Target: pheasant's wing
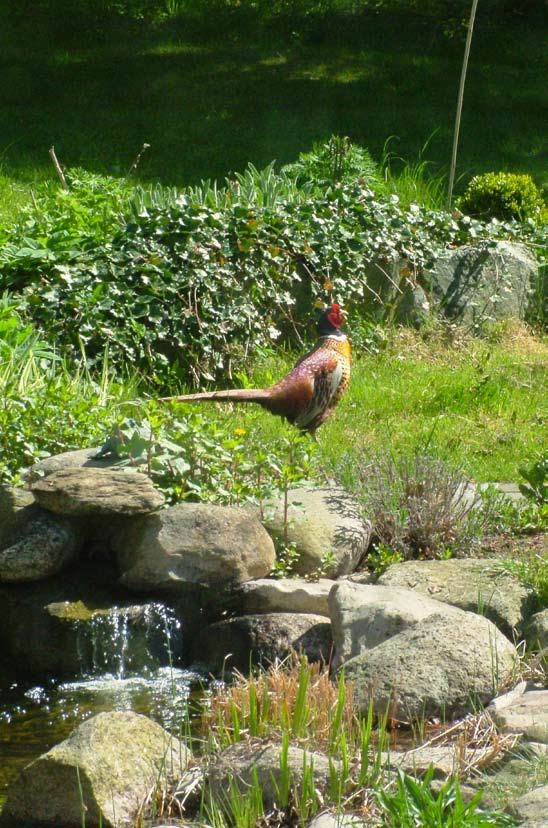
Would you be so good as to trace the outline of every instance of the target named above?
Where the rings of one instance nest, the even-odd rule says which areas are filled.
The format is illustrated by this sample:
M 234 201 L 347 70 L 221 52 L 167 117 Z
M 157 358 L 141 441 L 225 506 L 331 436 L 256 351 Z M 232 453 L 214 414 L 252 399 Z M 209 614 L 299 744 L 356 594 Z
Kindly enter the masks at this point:
M 275 413 L 281 414 L 301 428 L 307 430 L 308 424 L 321 414 L 338 388 L 342 377 L 342 368 L 335 353 L 317 345 L 313 350 L 297 363 L 291 371 L 269 390 L 269 400 L 265 406 Z
M 313 395 L 307 407 L 297 419 L 296 424 L 302 428 L 309 430 L 321 418 L 325 419 L 324 414 L 330 407 L 330 404 L 338 389 L 343 375 L 342 367 L 337 359 L 329 360 L 330 365 L 325 365 L 315 373 L 314 380 Z

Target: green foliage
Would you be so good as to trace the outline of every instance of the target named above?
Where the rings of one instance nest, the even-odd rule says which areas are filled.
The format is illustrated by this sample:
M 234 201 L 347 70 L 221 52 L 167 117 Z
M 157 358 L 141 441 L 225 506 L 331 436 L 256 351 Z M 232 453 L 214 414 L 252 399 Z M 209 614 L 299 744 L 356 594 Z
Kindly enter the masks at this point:
M 530 175 L 500 172 L 490 172 L 474 177 L 471 181 L 462 197 L 458 201 L 457 206 L 462 211 L 468 214 L 485 219 L 495 218 L 502 221 L 514 219 L 521 221 L 528 219 L 547 222 L 548 218 L 547 209 L 540 192 Z
M 367 564 L 375 576 L 379 576 L 389 567 L 394 564 L 402 562 L 405 558 L 403 553 L 379 541 L 374 541 L 367 555 Z
M 92 249 L 110 240 L 123 224 L 122 214 L 129 206 L 132 188 L 123 181 L 110 177 L 98 176 L 81 169 L 73 169 L 66 172 L 66 179 L 70 189 L 66 190 L 57 183 L 48 181 L 40 184 L 33 196 L 33 201 L 20 212 L 15 224 L 0 228 L 1 262 L 13 261 L 14 269 L 30 271 L 30 279 L 37 277 L 41 263 L 54 265 L 74 259 L 82 249 Z
M 523 467 L 519 469 L 521 475 L 526 482 L 519 485 L 520 491 L 527 499 L 539 505 L 548 505 L 548 452 L 545 452 L 530 468 Z
M 70 365 L 56 353 L 29 321 L 20 302 L 15 297 L 5 293 L 0 300 L 0 395 L 2 402 L 0 409 L 0 483 L 17 482 L 19 471 L 42 457 L 61 452 L 69 448 L 81 448 L 98 442 L 116 413 L 116 406 L 135 393 L 135 384 L 129 381 L 124 386 L 113 378 L 105 361 L 94 377 L 90 375 L 83 359 Z
M 257 503 L 262 510 L 267 499 L 287 492 L 288 488 L 312 479 L 316 472 L 314 461 L 315 444 L 289 427 L 265 447 L 260 435 L 237 426 L 227 417 L 222 424 L 203 410 L 173 417 L 167 407 L 149 403 L 147 412 L 149 420 L 126 417 L 117 423 L 97 456 L 116 458 L 122 465 L 142 465 L 171 503 L 183 500 L 212 501 L 229 505 L 248 502 Z
M 519 467 L 518 472 L 526 482 L 518 484 L 521 494 L 525 497 L 525 502 L 515 502 L 499 491 L 490 487 L 481 492 L 481 498 L 490 517 L 490 531 L 508 531 L 519 534 L 533 534 L 548 529 L 548 458 L 543 454 L 529 467 Z
M 461 220 L 411 204 L 407 209 L 400 206 L 397 197 L 381 198 L 361 181 L 342 181 L 311 193 L 310 182 L 299 184 L 286 173 L 276 174 L 271 166 L 260 172 L 252 167 L 220 188 L 206 184 L 175 197 L 173 191 L 131 192 L 125 183 L 74 171 L 68 175 L 72 187 L 68 192 L 47 187 L 0 240 L 0 287 L 19 291 L 32 318 L 62 355 L 79 355 L 84 348 L 90 366 L 101 362 L 106 346 L 114 370 L 140 370 L 152 385 L 168 387 L 183 380 L 196 383 L 231 378 L 251 355 L 263 353 L 277 341 L 300 342 L 311 326 L 311 309 L 316 298 L 343 297 L 349 312 L 381 321 L 391 314 L 391 298 L 397 291 L 393 278 L 368 263 L 402 261 L 400 280 L 403 288 L 411 274 L 431 265 L 441 246 L 518 232 L 518 227 L 482 224 L 465 217 Z
M 378 168 L 367 149 L 352 144 L 349 138 L 334 135 L 326 142 L 319 142 L 314 144 L 311 152 L 301 153 L 297 161 L 282 168 L 282 172 L 287 174 L 296 180 L 298 184 L 305 184 L 309 182 L 323 189 L 342 183 L 350 184 L 360 180 L 368 187 L 376 190 L 381 188 L 381 179 Z
M 423 828 L 503 828 L 518 825 L 517 820 L 510 816 L 497 811 L 480 809 L 482 793 L 477 793 L 467 804 L 463 800 L 458 780 L 451 777 L 444 783 L 437 794 L 432 791 L 433 767 L 432 766 L 421 781 L 398 770 L 395 790 L 382 790 L 376 793 L 381 806 L 382 824 L 385 828 L 415 828 L 419 825 Z
M 523 556 L 519 558 L 507 558 L 502 560 L 497 564 L 496 568 L 511 573 L 520 579 L 520 581 L 532 591 L 541 606 L 548 607 L 548 552 L 541 552 L 538 554 L 533 554 L 527 557 Z M 548 519 L 544 525 L 544 529 L 548 529 Z

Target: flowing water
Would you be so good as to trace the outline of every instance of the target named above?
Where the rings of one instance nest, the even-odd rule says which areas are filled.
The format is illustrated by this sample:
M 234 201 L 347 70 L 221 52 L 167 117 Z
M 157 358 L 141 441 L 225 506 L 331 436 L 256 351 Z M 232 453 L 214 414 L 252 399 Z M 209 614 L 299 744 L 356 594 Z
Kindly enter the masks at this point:
M 67 737 L 83 720 L 103 711 L 130 710 L 148 715 L 174 734 L 180 733 L 187 715 L 190 692 L 201 685 L 203 678 L 198 673 L 174 667 L 182 651 L 182 633 L 180 623 L 169 609 L 159 602 L 138 607 L 114 608 L 79 625 L 77 632 L 78 654 L 81 664 L 81 676 L 76 680 L 63 682 L 50 680 L 40 684 L 14 683 L 0 690 L 0 806 L 4 798 L 7 786 L 13 781 L 24 765 Z

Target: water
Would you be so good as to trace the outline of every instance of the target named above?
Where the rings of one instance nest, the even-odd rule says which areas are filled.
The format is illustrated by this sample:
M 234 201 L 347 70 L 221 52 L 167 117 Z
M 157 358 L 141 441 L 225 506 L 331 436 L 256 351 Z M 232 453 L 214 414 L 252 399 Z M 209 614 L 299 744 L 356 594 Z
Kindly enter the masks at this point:
M 171 609 L 158 602 L 112 608 L 107 612 L 98 612 L 89 620 L 75 620 L 76 644 L 81 674 L 85 676 L 109 673 L 120 679 L 174 662 L 182 656 L 182 625 Z
M 78 628 L 78 653 L 81 665 L 81 677 L 72 681 L 49 680 L 41 684 L 14 683 L 0 692 L 0 806 L 5 796 L 6 789 L 26 764 L 64 739 L 84 720 L 100 712 L 131 710 L 148 716 L 176 735 L 181 734 L 188 712 L 190 694 L 203 685 L 204 677 L 196 672 L 174 666 L 182 651 L 181 625 L 172 612 L 162 604 L 156 603 L 115 609 L 95 617 Z

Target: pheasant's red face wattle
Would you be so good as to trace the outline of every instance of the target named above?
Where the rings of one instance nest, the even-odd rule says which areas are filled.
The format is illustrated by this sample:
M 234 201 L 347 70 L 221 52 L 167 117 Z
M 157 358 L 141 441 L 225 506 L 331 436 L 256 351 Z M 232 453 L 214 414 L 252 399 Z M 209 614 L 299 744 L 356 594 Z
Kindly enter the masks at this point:
M 327 313 L 327 317 L 329 321 L 334 327 L 339 328 L 342 326 L 344 320 L 341 311 L 340 307 L 337 303 L 333 303 Z

